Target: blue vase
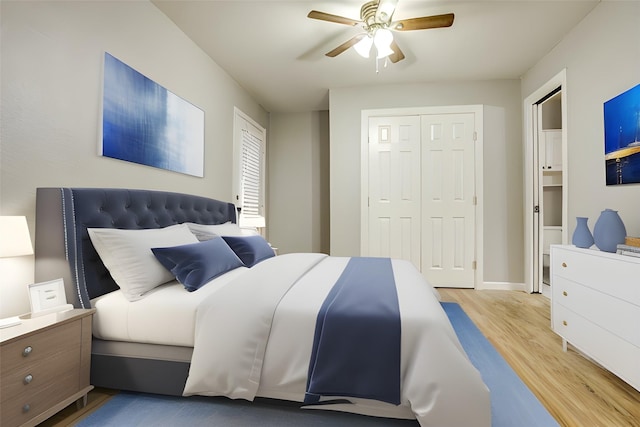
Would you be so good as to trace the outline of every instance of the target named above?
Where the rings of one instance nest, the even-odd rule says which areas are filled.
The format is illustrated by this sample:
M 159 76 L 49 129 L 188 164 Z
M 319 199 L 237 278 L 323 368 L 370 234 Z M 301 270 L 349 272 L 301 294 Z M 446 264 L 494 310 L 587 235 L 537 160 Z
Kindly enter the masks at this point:
M 614 253 L 617 249 L 617 245 L 625 242 L 626 233 L 626 229 L 620 217 L 616 211 L 609 209 L 604 209 L 595 224 L 593 235 L 595 244 L 600 250 Z
M 594 237 L 589 229 L 587 224 L 588 218 L 584 217 L 576 217 L 577 224 L 572 237 L 572 244 L 580 248 L 587 248 L 591 247 L 594 243 Z

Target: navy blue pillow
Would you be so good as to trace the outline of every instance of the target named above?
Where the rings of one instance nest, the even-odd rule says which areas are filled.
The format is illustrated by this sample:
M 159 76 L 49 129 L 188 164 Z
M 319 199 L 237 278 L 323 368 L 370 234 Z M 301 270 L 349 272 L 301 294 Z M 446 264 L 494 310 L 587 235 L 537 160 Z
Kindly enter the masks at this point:
M 233 269 L 243 266 L 241 261 L 222 238 L 216 237 L 211 240 L 172 247 L 156 248 L 151 249 L 155 256 L 162 265 L 173 273 L 176 278 L 190 292 L 198 289 L 211 280 Z
M 275 256 L 275 253 L 267 241 L 262 236 L 256 235 L 251 236 L 222 236 L 222 237 L 237 256 L 241 259 L 245 266 L 250 267 L 268 258 Z

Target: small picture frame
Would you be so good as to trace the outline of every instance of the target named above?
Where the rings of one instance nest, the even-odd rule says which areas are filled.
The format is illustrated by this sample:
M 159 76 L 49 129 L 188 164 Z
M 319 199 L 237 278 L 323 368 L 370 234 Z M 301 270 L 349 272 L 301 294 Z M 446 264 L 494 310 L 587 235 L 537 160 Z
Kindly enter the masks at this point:
M 67 305 L 64 286 L 64 282 L 62 278 L 45 282 L 30 284 L 29 287 L 29 295 L 32 315 L 37 315 L 38 313 L 54 311 L 57 307 L 61 309 Z

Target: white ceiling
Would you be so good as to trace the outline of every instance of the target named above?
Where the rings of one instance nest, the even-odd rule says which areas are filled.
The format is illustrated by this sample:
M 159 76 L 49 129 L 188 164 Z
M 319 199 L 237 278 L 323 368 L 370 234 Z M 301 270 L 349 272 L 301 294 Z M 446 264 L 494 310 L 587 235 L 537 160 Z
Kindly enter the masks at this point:
M 298 112 L 328 109 L 328 89 L 366 85 L 471 80 L 518 79 L 552 48 L 598 4 L 599 0 L 507 0 L 503 1 L 461 0 L 432 1 L 399 0 L 394 20 L 454 12 L 455 19 L 453 27 L 405 32 L 394 32 L 395 39 L 406 56 L 403 61 L 383 67 L 376 73 L 375 59 L 364 59 L 351 49 L 334 58 L 325 57 L 325 53 L 362 31 L 361 27 L 354 27 L 306 18 L 309 11 L 316 10 L 359 20 L 362 0 L 325 1 L 225 0 L 152 0 L 155 5 L 244 88 L 269 112 Z

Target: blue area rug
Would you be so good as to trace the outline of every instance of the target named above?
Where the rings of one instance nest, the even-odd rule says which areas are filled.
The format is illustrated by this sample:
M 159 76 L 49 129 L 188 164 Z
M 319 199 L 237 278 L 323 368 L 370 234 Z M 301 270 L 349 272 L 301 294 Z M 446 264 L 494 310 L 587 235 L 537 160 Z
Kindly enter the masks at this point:
M 121 392 L 77 424 L 78 427 L 139 426 L 192 426 L 199 425 L 233 427 L 259 426 L 264 427 L 325 427 L 329 426 L 370 427 L 415 427 L 419 424 L 413 420 L 391 420 L 329 411 L 301 410 L 298 404 L 259 398 L 253 402 L 214 397 L 174 397 L 139 393 Z M 491 391 L 492 427 L 552 427 L 558 424 L 479 330 L 457 303 L 441 303 L 473 364 L 478 368 L 485 383 Z M 464 411 L 464 402 L 460 402 L 460 409 Z
M 457 303 L 441 303 L 457 334 L 462 345 L 474 366 L 479 370 L 484 381 L 491 393 L 492 427 L 551 427 L 558 426 L 558 424 L 492 345 Z

